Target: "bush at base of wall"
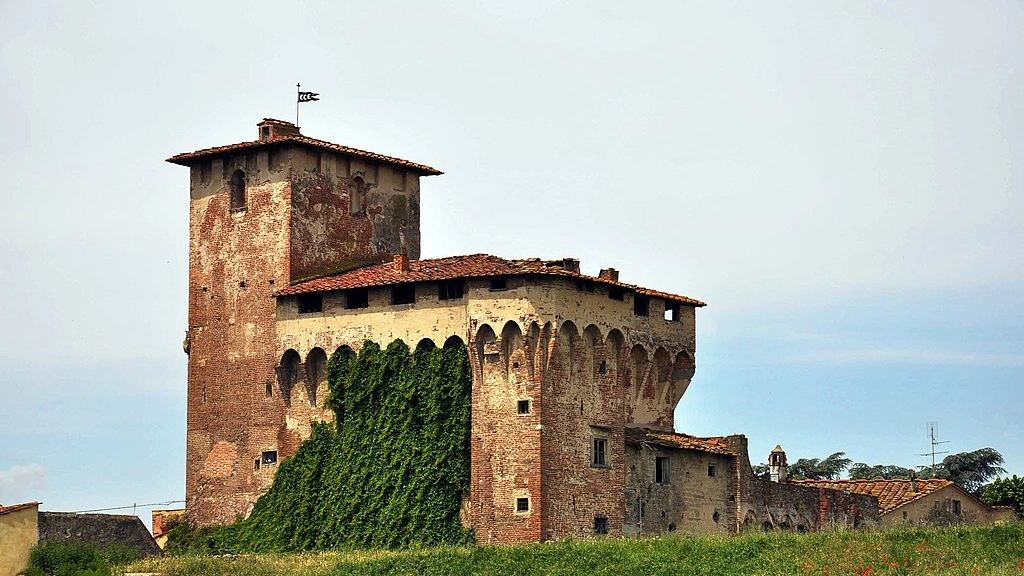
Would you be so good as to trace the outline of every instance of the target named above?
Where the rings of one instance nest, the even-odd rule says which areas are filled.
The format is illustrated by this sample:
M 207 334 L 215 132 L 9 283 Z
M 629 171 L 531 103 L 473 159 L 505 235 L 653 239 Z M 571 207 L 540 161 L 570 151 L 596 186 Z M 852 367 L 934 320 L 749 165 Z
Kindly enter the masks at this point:
M 404 342 L 397 340 L 384 349 L 367 340 L 358 355 L 346 348 L 335 352 L 328 365 L 329 405 L 335 415 L 335 423 L 314 423 L 312 434 L 292 457 L 282 462 L 269 491 L 258 500 L 250 517 L 225 527 L 195 531 L 186 526 L 172 529 L 167 548 L 172 552 L 191 550 L 207 552 L 292 551 L 346 548 L 387 548 L 472 543 L 472 533 L 459 522 L 460 495 L 469 489 L 470 455 L 469 445 L 471 375 L 466 347 L 419 349 L 412 353 Z
M 141 559 L 139 551 L 128 547 L 118 546 L 97 547 L 91 544 L 73 542 L 57 543 L 42 541 L 32 549 L 30 557 L 30 567 L 24 572 L 24 576 L 108 576 L 113 573 L 111 569 L 112 565 L 121 565 Z

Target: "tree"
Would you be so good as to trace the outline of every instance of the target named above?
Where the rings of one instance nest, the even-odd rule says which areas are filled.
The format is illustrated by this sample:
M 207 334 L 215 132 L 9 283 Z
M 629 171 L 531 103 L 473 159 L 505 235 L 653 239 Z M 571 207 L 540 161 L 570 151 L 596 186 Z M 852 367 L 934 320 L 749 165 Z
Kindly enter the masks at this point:
M 759 478 L 766 480 L 770 480 L 770 469 L 769 465 L 765 463 L 760 463 L 762 464 L 753 465 L 752 468 L 754 475 Z
M 849 479 L 874 479 L 878 478 L 885 479 L 905 479 L 910 477 L 912 470 L 896 465 L 877 465 L 871 466 L 865 463 L 855 463 L 849 469 Z
M 1024 478 L 1018 478 L 1015 474 L 1010 478 L 997 479 L 983 488 L 982 500 L 989 505 L 1011 506 L 1020 518 L 1024 518 Z
M 845 452 L 837 452 L 822 460 L 815 458 L 809 459 L 801 458 L 789 467 L 789 475 L 796 479 L 835 480 L 840 478 L 843 470 L 850 466 L 853 461 L 845 457 Z
M 970 452 L 963 452 L 946 456 L 941 463 L 937 465 L 933 473 L 933 477 L 948 479 L 958 484 L 966 490 L 976 495 L 980 495 L 981 489 L 988 481 L 1000 474 L 1007 473 L 1000 465 L 1005 462 L 1003 456 L 993 448 L 986 447 Z

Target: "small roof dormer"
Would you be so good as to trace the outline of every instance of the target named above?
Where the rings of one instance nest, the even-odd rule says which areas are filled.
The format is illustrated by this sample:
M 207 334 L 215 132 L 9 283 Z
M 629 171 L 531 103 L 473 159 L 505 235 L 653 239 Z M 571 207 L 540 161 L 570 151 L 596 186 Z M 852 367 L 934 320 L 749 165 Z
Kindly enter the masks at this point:
M 258 140 L 261 142 L 268 142 L 280 138 L 290 136 L 301 136 L 299 127 L 292 123 L 280 120 L 269 118 L 264 118 L 258 125 Z

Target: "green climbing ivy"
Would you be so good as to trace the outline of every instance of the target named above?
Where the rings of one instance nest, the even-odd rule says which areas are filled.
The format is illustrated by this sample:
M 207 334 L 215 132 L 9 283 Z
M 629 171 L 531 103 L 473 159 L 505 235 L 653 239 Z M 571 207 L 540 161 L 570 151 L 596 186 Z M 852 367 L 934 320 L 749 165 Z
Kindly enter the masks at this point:
M 367 340 L 357 355 L 346 348 L 333 353 L 328 365 L 329 397 L 326 404 L 336 414 L 334 423 L 314 422 L 311 436 L 299 448 L 295 455 L 281 462 L 271 489 L 258 500 L 250 517 L 208 533 L 188 549 L 230 551 L 294 551 L 345 548 L 389 548 L 471 543 L 473 534 L 459 523 L 460 494 L 469 489 L 470 453 L 469 449 L 471 372 L 465 347 L 421 349 L 411 353 L 406 344 L 398 339 L 384 349 Z

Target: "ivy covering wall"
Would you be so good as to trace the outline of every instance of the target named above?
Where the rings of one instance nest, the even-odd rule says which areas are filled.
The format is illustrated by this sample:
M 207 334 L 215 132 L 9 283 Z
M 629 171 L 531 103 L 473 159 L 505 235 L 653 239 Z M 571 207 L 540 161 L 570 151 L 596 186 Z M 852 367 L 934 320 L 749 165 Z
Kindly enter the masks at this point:
M 329 397 L 326 404 L 336 414 L 334 423 L 314 423 L 310 438 L 303 442 L 295 455 L 281 462 L 271 489 L 258 500 L 250 516 L 232 525 L 199 534 L 182 535 L 192 543 L 181 548 L 203 548 L 213 551 L 295 551 L 340 548 L 387 548 L 472 542 L 472 533 L 459 522 L 460 495 L 469 489 L 471 375 L 466 347 L 419 349 L 412 353 L 404 342 L 397 340 L 384 349 L 367 340 L 357 355 L 349 349 L 337 350 L 328 363 Z

